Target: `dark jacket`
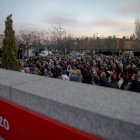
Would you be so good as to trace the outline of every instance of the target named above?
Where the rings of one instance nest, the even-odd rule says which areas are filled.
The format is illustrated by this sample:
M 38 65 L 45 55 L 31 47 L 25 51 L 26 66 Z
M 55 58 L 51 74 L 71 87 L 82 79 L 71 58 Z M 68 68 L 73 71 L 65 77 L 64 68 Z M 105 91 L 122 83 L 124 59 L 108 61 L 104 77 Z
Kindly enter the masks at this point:
M 100 86 L 108 86 L 107 78 L 102 78 L 99 80 Z
M 131 84 L 130 85 L 130 86 L 129 90 L 137 92 L 140 92 L 140 81 L 136 80 L 133 80 Z

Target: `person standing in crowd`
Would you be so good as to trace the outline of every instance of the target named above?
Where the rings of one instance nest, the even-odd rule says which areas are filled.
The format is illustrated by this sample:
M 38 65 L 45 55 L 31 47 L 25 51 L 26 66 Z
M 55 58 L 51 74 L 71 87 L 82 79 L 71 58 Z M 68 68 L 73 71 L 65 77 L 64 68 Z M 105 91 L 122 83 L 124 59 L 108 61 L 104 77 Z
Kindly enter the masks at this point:
M 108 85 L 107 76 L 106 78 L 106 74 L 107 73 L 103 72 L 101 73 L 101 77 L 99 81 L 100 86 L 103 86 L 107 87 Z
M 18 48 L 17 53 L 17 55 L 18 59 L 22 59 L 23 55 L 23 53 L 22 48 Z
M 138 75 L 137 74 L 133 74 L 132 79 L 129 90 L 137 92 L 140 92 L 140 81 L 138 79 Z

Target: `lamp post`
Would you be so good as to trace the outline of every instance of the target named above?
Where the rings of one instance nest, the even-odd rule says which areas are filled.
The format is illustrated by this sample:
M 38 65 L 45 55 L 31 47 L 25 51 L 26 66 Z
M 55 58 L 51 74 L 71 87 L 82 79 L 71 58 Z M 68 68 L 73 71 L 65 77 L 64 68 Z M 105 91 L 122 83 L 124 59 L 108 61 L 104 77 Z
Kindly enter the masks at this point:
M 75 48 L 74 49 L 75 53 L 77 49 L 77 44 L 78 44 L 76 40 L 74 43 Z
M 65 41 L 64 46 L 64 50 L 65 48 L 64 52 L 66 55 L 66 32 L 65 28 L 62 28 L 59 24 L 59 29 L 64 31 L 65 36 L 64 40 L 65 38 L 64 43 Z

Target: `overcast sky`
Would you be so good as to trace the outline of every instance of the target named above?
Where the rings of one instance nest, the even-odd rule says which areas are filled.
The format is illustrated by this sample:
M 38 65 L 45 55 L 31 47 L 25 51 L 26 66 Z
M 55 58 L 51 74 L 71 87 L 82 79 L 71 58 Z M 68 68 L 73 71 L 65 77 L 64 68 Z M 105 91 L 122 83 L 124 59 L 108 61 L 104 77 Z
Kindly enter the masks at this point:
M 35 29 L 39 30 L 43 29 L 47 29 L 52 26 L 56 26 L 60 25 L 64 28 L 70 31 L 75 36 L 92 36 L 98 33 L 98 36 L 104 36 L 115 35 L 118 37 L 126 36 L 130 36 L 134 31 L 134 24 L 136 18 L 140 17 L 140 0 L 0 0 L 0 33 L 2 33 L 4 29 L 4 23 L 6 16 L 12 13 L 14 22 L 14 28 L 17 32 L 20 29 Z

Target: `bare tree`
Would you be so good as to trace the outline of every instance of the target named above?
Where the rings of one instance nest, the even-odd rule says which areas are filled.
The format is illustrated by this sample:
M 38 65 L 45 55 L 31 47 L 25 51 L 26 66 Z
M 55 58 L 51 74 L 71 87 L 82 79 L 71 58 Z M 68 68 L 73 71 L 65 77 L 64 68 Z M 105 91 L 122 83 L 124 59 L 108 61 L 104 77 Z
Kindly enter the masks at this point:
M 42 43 L 47 42 L 48 42 L 48 35 L 46 31 L 38 31 L 40 32 L 35 31 L 34 34 L 34 42 L 36 43 L 37 47 L 40 47 Z
M 140 19 L 138 19 L 140 18 L 136 19 L 135 24 L 135 34 L 138 39 L 140 39 Z
M 50 37 L 50 41 L 53 49 L 57 49 L 64 52 L 67 48 L 68 45 L 70 45 L 70 41 L 72 38 L 72 36 L 69 30 L 68 32 L 64 27 L 63 29 L 60 25 L 57 27 L 53 26 L 50 30 L 49 28 L 49 32 L 48 32 Z
M 17 43 L 21 45 L 24 51 L 27 50 L 27 57 L 29 54 L 29 48 L 30 48 L 32 44 L 34 39 L 36 38 L 34 34 L 34 32 L 27 32 L 23 30 L 20 30 L 18 35 L 17 36 Z
M 25 49 L 27 52 L 27 57 L 29 54 L 29 48 L 35 46 L 33 47 L 38 47 L 38 49 L 41 45 L 41 43 L 43 43 L 48 40 L 47 35 L 48 34 L 44 31 L 38 31 L 40 32 L 35 31 L 32 31 L 28 32 L 25 30 L 20 30 L 17 36 L 17 43 L 21 45 L 25 53 Z

